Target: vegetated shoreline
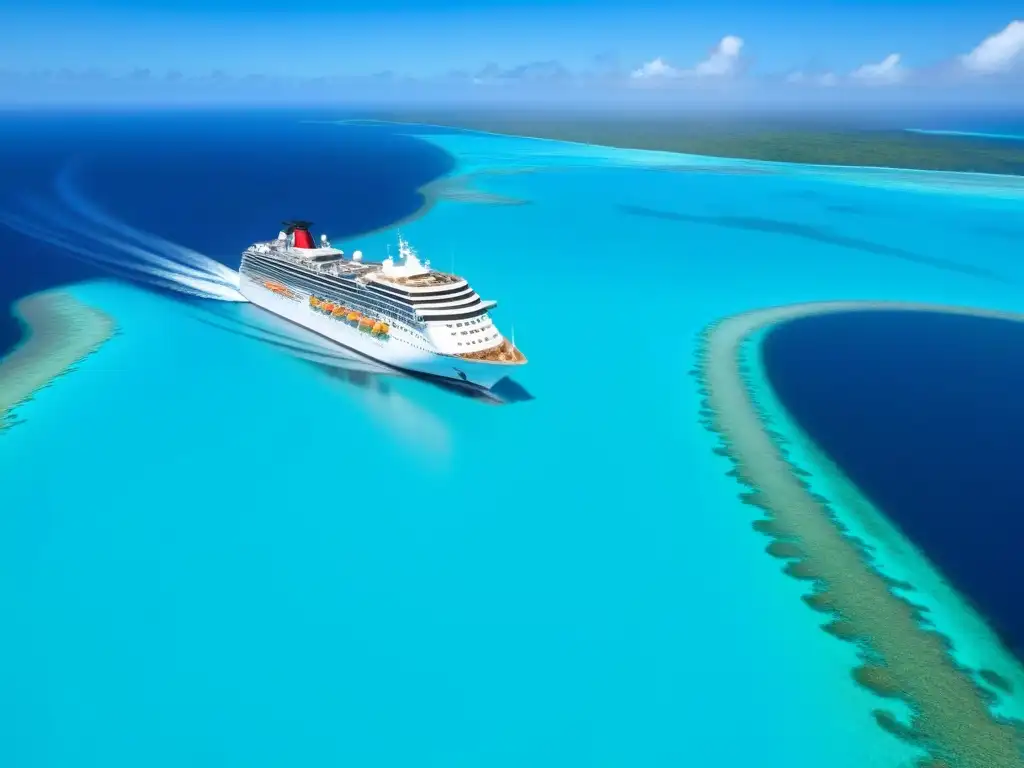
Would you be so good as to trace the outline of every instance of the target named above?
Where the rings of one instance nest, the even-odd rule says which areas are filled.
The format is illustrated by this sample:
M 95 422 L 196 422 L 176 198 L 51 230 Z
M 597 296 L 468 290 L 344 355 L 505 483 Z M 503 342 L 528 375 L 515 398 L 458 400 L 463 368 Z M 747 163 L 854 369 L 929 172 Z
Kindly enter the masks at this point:
M 107 314 L 83 303 L 65 291 L 59 289 L 26 297 L 15 303 L 12 309 L 24 329 L 24 336 L 11 352 L 0 360 L 0 431 L 11 424 L 14 410 L 56 379 L 74 370 L 74 366 L 95 352 L 117 332 L 116 322 Z
M 895 584 L 875 568 L 870 550 L 838 520 L 827 499 L 810 490 L 805 469 L 795 466 L 788 454 L 786 437 L 772 430 L 769 414 L 756 398 L 744 352 L 764 329 L 796 318 L 831 312 L 882 310 L 935 311 L 1024 321 L 1024 314 L 920 303 L 836 301 L 793 305 L 748 312 L 721 320 L 702 333 L 696 375 L 704 398 L 701 413 L 702 423 L 723 441 L 717 452 L 731 459 L 734 467 L 729 473 L 750 490 L 739 494 L 742 501 L 763 511 L 765 516 L 753 523 L 755 529 L 773 538 L 767 553 L 787 561 L 783 571 L 792 577 L 808 581 L 813 589 L 804 599 L 810 607 L 831 617 L 822 628 L 834 636 L 857 644 L 863 663 L 852 671 L 856 681 L 882 698 L 903 701 L 912 713 L 908 723 L 882 707 L 872 713 L 881 727 L 927 753 L 918 764 L 923 768 L 1010 768 L 1024 765 L 1024 724 L 999 717 L 992 710 L 996 695 L 953 659 L 948 639 L 923 622 L 922 608 L 894 591 Z
M 469 130 L 518 137 L 555 140 L 616 148 L 661 151 L 700 156 L 807 165 L 945 171 L 1024 176 L 1024 145 L 963 134 L 914 132 L 902 129 L 856 129 L 833 125 L 804 125 L 794 122 L 743 123 L 738 120 L 657 115 L 619 116 L 615 115 L 526 111 L 512 113 L 480 109 L 474 110 L 418 112 L 404 111 L 367 115 L 368 119 Z

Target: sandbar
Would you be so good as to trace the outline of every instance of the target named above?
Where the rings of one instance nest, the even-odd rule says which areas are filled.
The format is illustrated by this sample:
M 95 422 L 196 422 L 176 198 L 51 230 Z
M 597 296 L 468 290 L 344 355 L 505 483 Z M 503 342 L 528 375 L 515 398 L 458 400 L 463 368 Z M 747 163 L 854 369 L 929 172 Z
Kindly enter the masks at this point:
M 56 290 L 25 297 L 14 304 L 13 313 L 23 326 L 25 335 L 16 347 L 0 361 L 0 431 L 11 424 L 13 410 L 32 398 L 34 394 L 71 370 L 74 366 L 99 349 L 118 330 L 115 321 L 105 313 L 83 303 L 65 291 Z
M 1024 725 L 994 714 L 991 695 L 952 657 L 949 639 L 922 622 L 920 608 L 893 591 L 895 585 L 873 566 L 871 553 L 837 518 L 827 498 L 811 491 L 803 473 L 788 460 L 784 436 L 774 432 L 755 394 L 744 357 L 745 347 L 758 333 L 774 325 L 801 317 L 837 312 L 866 311 L 927 311 L 1024 321 L 1024 315 L 1003 311 L 911 302 L 839 301 L 808 303 L 750 311 L 718 321 L 703 332 L 695 371 L 704 397 L 701 416 L 705 426 L 723 440 L 717 451 L 733 460 L 732 474 L 746 489 L 740 499 L 762 511 L 765 517 L 755 522 L 755 529 L 790 547 L 772 547 L 775 556 L 792 555 L 785 572 L 813 585 L 807 604 L 831 617 L 823 628 L 835 637 L 857 643 L 863 665 L 853 671 L 856 682 L 880 696 L 880 706 L 873 714 L 879 726 L 922 749 L 921 768 L 1024 768 Z M 912 711 L 907 723 L 884 707 L 884 699 L 901 699 Z

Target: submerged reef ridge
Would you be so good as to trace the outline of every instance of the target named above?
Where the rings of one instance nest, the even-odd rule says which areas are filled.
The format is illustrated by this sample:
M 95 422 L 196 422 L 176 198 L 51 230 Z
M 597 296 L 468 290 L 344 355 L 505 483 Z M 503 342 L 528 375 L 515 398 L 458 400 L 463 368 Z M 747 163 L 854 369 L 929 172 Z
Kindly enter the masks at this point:
M 31 400 L 35 394 L 58 378 L 72 371 L 76 365 L 95 352 L 117 332 L 116 322 L 106 314 L 83 303 L 66 291 L 56 290 L 30 296 L 20 300 L 13 307 L 14 313 L 23 326 L 25 335 L 16 347 L 0 361 L 0 431 L 14 423 L 13 413 L 18 406 Z

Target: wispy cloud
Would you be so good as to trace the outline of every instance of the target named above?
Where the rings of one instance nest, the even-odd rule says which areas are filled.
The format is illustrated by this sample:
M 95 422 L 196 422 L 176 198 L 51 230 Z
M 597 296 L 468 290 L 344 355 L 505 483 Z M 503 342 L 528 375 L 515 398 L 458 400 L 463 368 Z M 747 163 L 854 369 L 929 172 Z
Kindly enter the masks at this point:
M 801 70 L 797 70 L 788 74 L 785 79 L 787 83 L 797 85 L 808 85 L 824 87 L 833 87 L 839 85 L 839 78 L 834 72 L 808 73 Z
M 666 63 L 662 57 L 657 57 L 650 61 L 646 62 L 637 69 L 633 70 L 630 74 L 631 78 L 639 80 L 668 79 L 681 77 L 683 74 L 683 70 L 677 69 Z
M 875 85 L 890 85 L 900 83 L 905 80 L 907 72 L 901 65 L 901 55 L 897 53 L 891 53 L 878 63 L 872 63 L 863 65 L 850 74 L 851 80 L 864 84 Z
M 509 68 L 503 68 L 494 63 L 487 64 L 470 79 L 474 85 L 494 85 L 508 83 L 543 83 L 547 84 L 565 82 L 571 79 L 572 75 L 566 67 L 556 60 L 546 60 L 526 63 Z

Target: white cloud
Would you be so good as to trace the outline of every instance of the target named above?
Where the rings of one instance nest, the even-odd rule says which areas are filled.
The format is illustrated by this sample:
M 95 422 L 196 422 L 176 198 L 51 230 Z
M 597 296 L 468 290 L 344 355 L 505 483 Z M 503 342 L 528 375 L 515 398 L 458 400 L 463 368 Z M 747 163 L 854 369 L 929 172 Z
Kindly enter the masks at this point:
M 639 68 L 630 73 L 631 78 L 636 79 L 648 79 L 675 78 L 682 75 L 683 71 L 675 68 L 666 63 L 660 56 L 653 60 L 645 63 Z
M 739 63 L 741 51 L 744 44 L 743 39 L 733 35 L 727 35 L 717 44 L 707 59 L 697 64 L 693 73 L 700 76 L 720 76 L 732 74 L 736 69 Z
M 669 64 L 659 56 L 631 72 L 630 77 L 635 80 L 660 81 L 677 79 L 687 77 L 724 77 L 734 74 L 739 67 L 744 42 L 739 36 L 727 35 L 718 42 L 705 60 L 701 61 L 691 69 L 679 69 Z
M 981 74 L 988 74 L 1006 72 L 1024 59 L 1024 22 L 1015 20 L 1000 32 L 991 35 L 984 40 L 969 53 L 959 57 L 960 65 L 968 71 Z
M 904 78 L 906 73 L 901 64 L 901 55 L 897 53 L 891 53 L 880 62 L 872 64 L 866 64 L 851 73 L 850 77 L 854 80 L 869 84 L 891 84 L 901 82 Z

